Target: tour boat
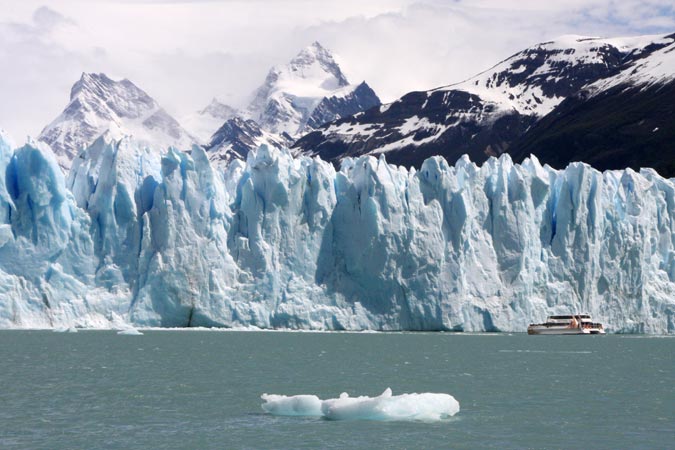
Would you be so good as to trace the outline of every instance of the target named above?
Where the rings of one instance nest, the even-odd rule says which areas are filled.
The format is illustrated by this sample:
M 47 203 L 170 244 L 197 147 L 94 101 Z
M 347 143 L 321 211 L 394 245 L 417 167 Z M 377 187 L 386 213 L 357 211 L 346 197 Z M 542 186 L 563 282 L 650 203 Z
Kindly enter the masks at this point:
M 593 322 L 590 315 L 586 314 L 578 314 L 576 315 L 556 315 L 548 317 L 546 322 L 541 324 L 530 324 L 528 327 L 528 334 L 572 335 L 591 334 L 606 334 L 602 324 Z

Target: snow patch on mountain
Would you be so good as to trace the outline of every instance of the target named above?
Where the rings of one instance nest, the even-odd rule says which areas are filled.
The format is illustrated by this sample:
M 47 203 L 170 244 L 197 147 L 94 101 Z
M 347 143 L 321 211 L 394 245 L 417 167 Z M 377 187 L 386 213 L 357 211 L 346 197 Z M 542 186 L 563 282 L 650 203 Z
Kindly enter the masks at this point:
M 486 71 L 463 82 L 439 88 L 441 90 L 460 90 L 474 94 L 499 109 L 516 111 L 521 114 L 542 116 L 547 114 L 569 95 L 568 91 L 555 89 L 557 85 L 569 84 L 569 74 L 579 67 L 586 66 L 586 71 L 593 70 L 594 66 L 601 68 L 622 55 L 637 54 L 650 45 L 661 44 L 672 41 L 660 35 L 619 38 L 604 38 L 570 35 L 558 37 L 554 40 L 536 45 L 514 55 Z
M 675 79 L 675 39 L 666 39 L 670 44 L 650 54 L 648 58 L 642 58 L 635 61 L 616 75 L 609 78 L 600 80 L 588 87 L 589 92 L 596 94 L 616 86 L 623 85 L 628 87 L 635 86 L 642 88 L 646 88 L 654 85 L 670 83 Z

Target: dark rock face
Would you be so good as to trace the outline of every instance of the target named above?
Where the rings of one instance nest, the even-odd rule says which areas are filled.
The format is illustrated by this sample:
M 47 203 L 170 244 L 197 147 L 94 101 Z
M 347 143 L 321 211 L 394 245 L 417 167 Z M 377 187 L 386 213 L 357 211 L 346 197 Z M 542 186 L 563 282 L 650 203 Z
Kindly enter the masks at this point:
M 347 156 L 358 156 L 369 153 L 385 153 L 390 163 L 408 166 L 419 166 L 428 156 L 441 155 L 452 161 L 466 153 L 475 161 L 484 161 L 490 156 L 497 156 L 506 150 L 515 137 L 523 133 L 535 120 L 532 116 L 526 116 L 516 112 L 499 116 L 490 123 L 485 118 L 495 111 L 495 105 L 483 103 L 479 96 L 465 92 L 454 91 L 416 92 L 407 94 L 384 111 L 376 107 L 356 116 L 337 121 L 305 136 L 296 143 L 295 147 L 313 155 L 318 155 L 324 159 L 335 161 Z M 424 120 L 431 125 L 423 127 L 414 126 Z M 332 132 L 335 128 L 346 131 L 343 135 Z M 364 138 L 352 131 L 362 128 Z M 391 145 L 396 146 L 391 150 L 385 150 Z
M 297 153 L 320 156 L 335 163 L 345 157 L 384 153 L 390 163 L 419 167 L 424 159 L 433 155 L 440 155 L 452 162 L 467 153 L 474 162 L 481 163 L 488 158 L 506 152 L 520 155 L 525 144 L 539 156 L 541 145 L 535 146 L 534 141 L 541 142 L 544 128 L 534 126 L 543 117 L 556 113 L 558 108 L 572 108 L 564 99 L 574 98 L 590 84 L 618 73 L 637 60 L 644 58 L 669 44 L 661 42 L 633 48 L 619 48 L 610 40 L 583 38 L 563 38 L 559 41 L 543 43 L 516 54 L 487 71 L 459 84 L 424 92 L 411 92 L 393 103 L 326 124 L 298 140 L 293 146 Z M 525 139 L 539 129 L 537 138 Z M 607 97 L 617 94 L 619 90 L 606 93 Z M 580 98 L 575 101 L 576 108 L 584 100 Z M 562 137 L 558 144 L 559 148 L 565 145 Z M 572 159 L 561 157 L 559 161 Z
M 262 144 L 270 145 L 277 148 L 281 148 L 290 144 L 290 142 L 281 137 L 274 136 L 264 132 L 256 122 L 250 119 L 244 119 L 240 117 L 235 117 L 228 120 L 214 133 L 209 144 L 205 147 L 210 160 L 219 163 L 226 163 L 234 159 L 240 159 L 245 160 L 250 150 L 255 149 Z
M 523 136 L 514 143 L 512 155 L 515 161 L 521 161 L 532 153 L 541 160 L 556 168 L 562 168 L 572 161 L 583 161 L 600 170 L 649 167 L 654 168 L 664 177 L 675 177 L 675 85 L 675 81 L 667 84 L 654 85 L 646 88 L 617 86 L 589 99 L 581 96 L 568 98 L 554 111 L 539 121 Z
M 313 111 L 307 121 L 306 129 L 315 129 L 326 123 L 353 115 L 379 105 L 381 103 L 379 98 L 366 82 L 362 82 L 351 92 L 343 96 L 338 96 L 324 97 Z

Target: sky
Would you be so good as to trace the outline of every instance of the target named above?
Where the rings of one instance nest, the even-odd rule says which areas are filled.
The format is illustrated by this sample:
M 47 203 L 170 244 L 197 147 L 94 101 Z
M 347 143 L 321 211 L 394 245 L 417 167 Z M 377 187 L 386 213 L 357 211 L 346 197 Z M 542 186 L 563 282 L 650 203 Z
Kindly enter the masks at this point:
M 28 135 L 36 136 L 68 104 L 70 88 L 83 72 L 103 72 L 115 79 L 128 78 L 156 99 L 168 112 L 179 119 L 207 105 L 213 96 L 236 107 L 244 106 L 255 88 L 261 84 L 272 65 L 283 64 L 315 40 L 334 52 L 350 83 L 366 80 L 386 103 L 412 90 L 424 90 L 461 81 L 529 46 L 567 34 L 611 37 L 644 34 L 669 34 L 675 32 L 675 0 L 320 0 L 140 0 L 0 0 L 0 125 L 20 142 Z

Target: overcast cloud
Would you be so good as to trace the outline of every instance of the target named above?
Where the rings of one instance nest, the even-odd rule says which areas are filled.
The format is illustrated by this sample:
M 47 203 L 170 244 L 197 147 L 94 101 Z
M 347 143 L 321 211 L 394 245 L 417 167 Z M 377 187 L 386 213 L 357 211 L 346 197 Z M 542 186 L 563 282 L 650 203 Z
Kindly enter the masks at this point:
M 306 0 L 192 1 L 148 0 L 144 1 L 104 0 L 20 1 L 0 0 L 0 124 L 19 140 L 27 134 L 35 135 L 67 105 L 70 88 L 83 72 L 105 72 L 114 78 L 129 78 L 154 97 L 177 118 L 203 107 L 214 96 L 235 106 L 241 106 L 272 65 L 283 63 L 315 39 L 334 51 L 351 82 L 367 81 L 386 102 L 412 90 L 425 89 L 457 82 L 487 68 L 524 47 L 565 34 L 608 36 L 675 33 L 675 2 L 671 0 L 465 0 L 370 0 L 312 1 Z

